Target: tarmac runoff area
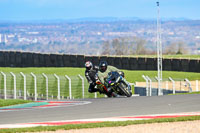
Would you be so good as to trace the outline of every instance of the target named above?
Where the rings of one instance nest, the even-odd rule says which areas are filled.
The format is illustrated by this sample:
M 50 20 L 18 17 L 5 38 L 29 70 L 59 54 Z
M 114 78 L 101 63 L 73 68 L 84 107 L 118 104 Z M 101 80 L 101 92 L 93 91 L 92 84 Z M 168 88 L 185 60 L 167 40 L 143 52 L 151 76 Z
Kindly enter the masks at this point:
M 0 125 L 0 129 L 5 128 L 16 128 L 27 127 L 44 126 L 61 125 L 70 124 L 91 123 L 95 123 L 107 121 L 118 121 L 137 120 L 141 120 L 161 118 L 166 118 L 186 116 L 195 116 L 200 115 L 200 95 L 196 94 L 190 95 L 164 96 L 141 97 L 121 98 L 112 98 L 90 99 L 83 99 L 69 101 L 43 101 L 37 102 L 39 106 L 26 107 L 22 108 L 7 108 L 9 107 L 0 108 L 0 119 L 1 117 Z

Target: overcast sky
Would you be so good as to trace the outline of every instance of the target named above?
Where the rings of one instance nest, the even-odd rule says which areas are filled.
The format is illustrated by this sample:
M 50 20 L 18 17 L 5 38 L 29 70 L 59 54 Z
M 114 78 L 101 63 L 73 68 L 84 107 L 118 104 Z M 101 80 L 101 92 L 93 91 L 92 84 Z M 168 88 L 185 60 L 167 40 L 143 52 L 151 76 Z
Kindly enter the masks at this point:
M 0 0 L 0 20 L 32 20 L 67 19 L 71 19 L 91 17 L 128 17 L 151 18 L 156 18 L 157 14 L 156 0 Z M 200 19 L 200 0 L 160 0 L 160 16 L 163 18 L 177 18 Z

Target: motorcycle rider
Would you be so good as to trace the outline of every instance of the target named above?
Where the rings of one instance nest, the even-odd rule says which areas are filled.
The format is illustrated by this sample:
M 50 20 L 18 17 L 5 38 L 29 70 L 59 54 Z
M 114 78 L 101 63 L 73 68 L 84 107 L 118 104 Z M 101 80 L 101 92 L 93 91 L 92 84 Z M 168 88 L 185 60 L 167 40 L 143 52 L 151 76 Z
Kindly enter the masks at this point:
M 98 77 L 102 84 L 104 84 L 107 88 L 107 85 L 105 83 L 105 79 L 109 78 L 108 77 L 108 73 L 111 72 L 116 71 L 123 77 L 124 77 L 124 73 L 115 67 L 110 65 L 108 65 L 106 61 L 101 61 L 99 65 Z M 113 93 L 114 94 L 112 94 L 115 98 L 117 95 Z M 108 91 L 110 91 L 109 89 Z
M 106 61 L 101 61 L 99 65 L 99 67 L 98 76 L 101 82 L 101 83 L 105 85 L 105 81 L 104 80 L 108 77 L 108 73 L 114 71 L 116 71 L 120 73 L 121 71 L 115 67 L 110 65 L 108 65 Z
M 85 64 L 85 68 L 86 68 L 85 72 L 85 76 L 88 81 L 89 85 L 90 83 L 88 90 L 88 92 L 92 93 L 95 92 L 99 91 L 96 87 L 95 89 L 96 84 L 96 80 L 95 76 L 98 71 L 98 67 L 97 66 L 93 66 L 92 62 L 91 61 L 87 61 Z

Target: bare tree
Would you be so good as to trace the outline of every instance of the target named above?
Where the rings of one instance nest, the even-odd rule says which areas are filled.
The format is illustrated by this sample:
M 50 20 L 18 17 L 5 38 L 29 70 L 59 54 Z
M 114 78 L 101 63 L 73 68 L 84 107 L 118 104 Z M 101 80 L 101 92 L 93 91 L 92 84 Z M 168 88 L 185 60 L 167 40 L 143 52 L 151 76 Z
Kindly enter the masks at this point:
M 110 55 L 111 53 L 111 45 L 109 41 L 105 41 L 102 45 L 102 50 L 101 55 Z
M 176 54 L 187 54 L 188 52 L 187 47 L 186 49 L 186 44 L 183 42 L 178 42 L 177 46 L 178 44 L 178 52 L 177 50 Z
M 112 45 L 114 52 L 115 55 L 127 55 L 129 50 L 128 46 L 129 48 L 126 38 L 116 38 L 118 39 L 114 39 L 112 42 Z
M 145 44 L 146 42 L 146 41 L 137 37 L 122 37 L 124 38 L 120 37 L 122 38 L 116 38 L 110 41 L 111 42 L 107 41 L 102 44 L 102 53 L 100 54 L 105 55 L 107 54 L 112 55 L 123 55 L 140 54 L 145 54 L 147 53 L 147 49 Z
M 136 51 L 135 52 L 137 55 L 146 54 L 146 49 L 145 45 L 146 41 L 138 38 L 136 41 Z
M 174 42 L 172 43 L 167 46 L 166 47 L 164 50 L 164 54 L 186 54 L 188 52 L 186 46 L 186 44 L 182 42 Z
M 118 55 L 123 55 L 123 48 L 121 42 L 120 44 L 120 39 L 116 38 L 118 39 L 114 39 L 112 42 L 112 46 L 115 54 Z

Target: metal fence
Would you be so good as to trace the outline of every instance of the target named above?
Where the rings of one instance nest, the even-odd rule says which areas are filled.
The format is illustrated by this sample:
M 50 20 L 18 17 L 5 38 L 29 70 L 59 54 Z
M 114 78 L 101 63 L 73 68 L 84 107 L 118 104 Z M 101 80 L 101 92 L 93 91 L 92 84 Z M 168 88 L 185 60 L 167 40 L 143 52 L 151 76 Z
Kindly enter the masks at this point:
M 140 83 L 136 82 L 136 84 L 135 89 L 136 87 L 136 93 L 140 93 L 140 95 L 150 96 L 157 95 L 159 91 L 161 92 L 161 95 L 180 93 L 191 92 L 198 92 L 200 87 L 199 81 L 198 80 L 190 81 L 186 78 L 182 79 L 173 78 L 171 77 L 162 80 L 162 86 L 160 91 L 159 89 L 158 91 L 158 81 L 157 77 L 153 77 L 153 78 L 148 76 L 142 75 L 142 76 L 146 82 L 144 83 Z
M 88 91 L 88 87 L 89 85 L 84 77 L 80 75 L 74 76 L 63 75 L 49 74 L 41 73 L 43 74 L 36 74 L 32 73 L 26 74 L 21 72 L 19 73 L 12 73 L 1 72 L 0 75 L 0 98 L 3 99 L 16 99 L 33 100 L 37 101 L 38 100 L 63 99 L 70 99 L 87 98 L 91 98 L 104 97 L 104 95 L 102 95 L 95 93 L 89 93 Z

